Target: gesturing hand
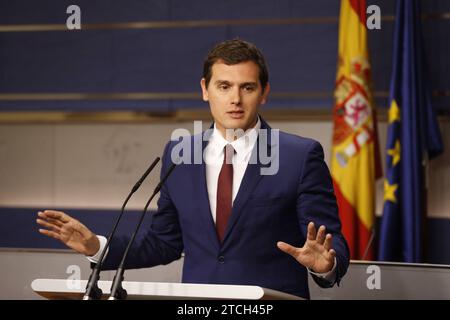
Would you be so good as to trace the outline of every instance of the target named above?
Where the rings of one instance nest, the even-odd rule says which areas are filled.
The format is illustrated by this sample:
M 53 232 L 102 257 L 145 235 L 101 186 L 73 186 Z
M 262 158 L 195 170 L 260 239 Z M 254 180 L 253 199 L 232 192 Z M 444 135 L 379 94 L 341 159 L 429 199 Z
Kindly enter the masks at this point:
M 333 268 L 336 253 L 334 249 L 332 249 L 332 234 L 325 234 L 326 230 L 325 226 L 320 226 L 320 227 L 317 233 L 313 222 L 308 223 L 307 240 L 302 248 L 298 248 L 281 241 L 277 243 L 278 248 L 284 252 L 289 254 L 293 257 L 300 263 L 314 272 L 321 273 L 325 273 L 329 271 Z
M 67 246 L 72 249 L 87 256 L 91 256 L 98 252 L 100 247 L 98 239 L 95 234 L 90 231 L 87 227 L 77 220 L 71 217 L 63 212 L 50 210 L 46 210 L 42 212 L 38 212 L 38 217 L 36 223 L 48 229 L 39 229 L 39 232 L 43 234 L 61 241 Z

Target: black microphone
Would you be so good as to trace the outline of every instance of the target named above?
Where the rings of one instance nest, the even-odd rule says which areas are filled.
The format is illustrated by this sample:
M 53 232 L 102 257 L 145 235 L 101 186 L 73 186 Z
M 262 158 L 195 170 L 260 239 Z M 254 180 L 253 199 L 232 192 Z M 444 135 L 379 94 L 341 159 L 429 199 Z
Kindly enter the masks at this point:
M 145 172 L 142 176 L 136 183 L 122 205 L 121 212 L 117 219 L 113 228 L 107 240 L 107 242 L 101 253 L 99 260 L 92 271 L 87 284 L 85 293 L 82 300 L 100 299 L 102 295 L 102 290 L 98 286 L 99 275 L 108 246 L 109 247 L 111 240 L 113 236 L 116 231 L 118 225 L 124 212 L 125 207 L 127 203 L 131 197 L 139 188 L 142 183 L 160 160 L 158 156 Z
M 138 231 L 142 223 L 148 208 L 152 200 L 160 190 L 167 179 L 171 173 L 174 169 L 176 165 L 174 162 L 170 167 L 165 175 L 161 180 L 154 190 L 153 193 L 147 202 L 141 215 L 139 221 L 131 238 L 128 243 L 128 244 L 116 273 L 111 287 L 111 291 L 110 296 L 108 300 L 123 300 L 127 298 L 127 292 L 122 286 L 122 282 L 124 278 L 124 265 L 130 249 L 134 241 Z

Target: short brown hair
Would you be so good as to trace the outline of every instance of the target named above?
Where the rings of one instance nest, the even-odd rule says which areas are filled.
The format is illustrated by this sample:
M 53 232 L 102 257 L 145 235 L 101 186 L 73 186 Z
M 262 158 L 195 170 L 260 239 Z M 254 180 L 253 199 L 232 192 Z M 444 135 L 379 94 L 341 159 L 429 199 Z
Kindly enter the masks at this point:
M 248 61 L 253 61 L 259 68 L 259 78 L 263 91 L 268 83 L 268 72 L 266 63 L 262 53 L 255 45 L 249 42 L 238 39 L 233 39 L 222 42 L 213 47 L 207 56 L 204 62 L 203 72 L 203 76 L 207 88 L 212 76 L 212 67 L 217 61 L 221 60 L 228 65 L 232 65 Z

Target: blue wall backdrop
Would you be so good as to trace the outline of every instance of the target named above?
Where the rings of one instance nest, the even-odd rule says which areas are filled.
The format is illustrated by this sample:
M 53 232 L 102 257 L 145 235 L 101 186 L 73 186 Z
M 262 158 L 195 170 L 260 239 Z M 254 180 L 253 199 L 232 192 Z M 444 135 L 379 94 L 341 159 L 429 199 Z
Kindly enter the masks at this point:
M 225 39 L 237 37 L 254 42 L 264 51 L 268 62 L 273 95 L 267 107 L 283 109 L 330 109 L 333 103 L 332 95 L 336 70 L 339 2 L 334 0 L 308 1 L 284 0 L 249 1 L 229 0 L 126 0 L 117 1 L 19 0 L 11 1 L 1 0 L 0 5 L 0 110 L 59 110 L 78 111 L 123 110 L 172 111 L 177 109 L 207 107 L 200 99 L 199 83 L 204 55 L 214 44 Z M 442 14 L 450 12 L 450 1 L 426 0 L 423 4 L 425 38 L 435 103 L 441 114 L 450 111 L 449 43 L 450 17 Z M 367 5 L 376 4 L 380 7 L 383 18 L 380 30 L 369 31 L 369 42 L 376 100 L 379 107 L 385 107 L 390 78 L 394 0 L 369 1 Z M 64 28 L 68 15 L 65 8 L 74 3 L 81 8 L 81 30 L 68 30 Z M 143 27 L 136 27 L 135 22 L 147 22 Z

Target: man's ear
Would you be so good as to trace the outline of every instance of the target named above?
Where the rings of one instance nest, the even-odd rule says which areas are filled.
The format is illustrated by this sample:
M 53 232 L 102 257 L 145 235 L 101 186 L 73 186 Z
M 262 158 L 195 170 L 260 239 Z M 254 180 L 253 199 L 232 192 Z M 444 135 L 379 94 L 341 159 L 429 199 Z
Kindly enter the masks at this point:
M 203 102 L 204 101 L 209 101 L 209 98 L 206 86 L 206 82 L 205 78 L 202 78 L 200 82 L 201 87 L 202 91 Z
M 261 104 L 265 104 L 267 101 L 270 90 L 270 85 L 271 84 L 267 83 L 263 93 L 262 96 Z

